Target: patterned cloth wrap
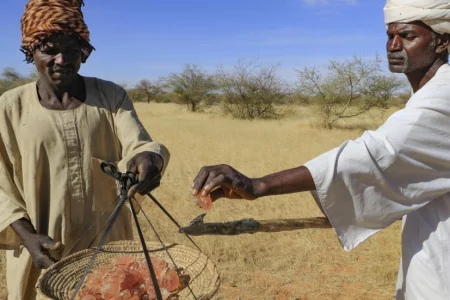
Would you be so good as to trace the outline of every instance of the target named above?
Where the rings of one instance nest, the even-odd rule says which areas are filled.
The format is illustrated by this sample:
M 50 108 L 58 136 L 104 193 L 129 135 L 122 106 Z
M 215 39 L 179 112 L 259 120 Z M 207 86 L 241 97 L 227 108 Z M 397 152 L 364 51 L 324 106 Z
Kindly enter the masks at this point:
M 85 62 L 94 48 L 90 43 L 90 34 L 87 25 L 85 24 L 83 14 L 80 8 L 84 5 L 83 0 L 30 0 L 27 4 L 21 21 L 22 37 L 22 51 L 25 55 L 28 62 L 33 62 L 33 53 L 43 40 L 56 33 L 61 33 L 73 35 L 80 39 L 82 47 L 82 62 Z

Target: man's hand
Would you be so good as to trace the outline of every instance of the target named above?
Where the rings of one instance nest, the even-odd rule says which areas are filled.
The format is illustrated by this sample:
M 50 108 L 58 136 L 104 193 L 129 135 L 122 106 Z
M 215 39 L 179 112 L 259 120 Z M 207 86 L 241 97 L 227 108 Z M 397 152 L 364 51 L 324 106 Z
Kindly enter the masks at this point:
M 161 172 L 163 168 L 164 164 L 163 160 L 160 155 L 150 151 L 146 151 L 138 154 L 133 157 L 127 164 L 127 170 L 136 174 L 139 182 L 130 188 L 128 194 L 129 197 L 133 197 L 137 193 L 144 195 L 150 192 L 156 188 L 160 185 L 161 176 Z
M 253 200 L 265 196 L 286 194 L 307 191 L 311 191 L 316 189 L 314 181 L 310 172 L 304 165 L 296 168 L 285 170 L 258 178 L 249 178 L 227 165 L 217 165 L 202 168 L 194 180 L 192 187 L 192 194 L 196 196 L 200 199 L 210 195 L 212 202 L 219 198 L 224 197 L 231 199 L 240 199 Z
M 37 234 L 33 226 L 29 220 L 25 219 L 19 219 L 10 225 L 19 236 L 24 247 L 27 249 L 31 256 L 35 267 L 39 269 L 45 269 L 49 267 L 57 261 L 52 258 L 49 251 L 58 250 L 61 246 L 61 242 L 56 242 L 46 235 Z
M 228 165 L 218 165 L 212 166 L 203 167 L 193 181 L 192 190 L 192 195 L 205 197 L 210 194 L 212 202 L 219 198 L 225 197 L 231 199 L 240 199 L 253 200 L 258 197 L 258 183 L 256 179 L 252 179 L 247 177 Z
M 35 267 L 39 269 L 46 269 L 56 262 L 51 256 L 49 252 L 51 250 L 58 250 L 61 246 L 61 242 L 55 242 L 49 237 L 45 235 L 36 234 L 28 235 L 28 241 L 21 241 L 30 254 L 33 260 Z

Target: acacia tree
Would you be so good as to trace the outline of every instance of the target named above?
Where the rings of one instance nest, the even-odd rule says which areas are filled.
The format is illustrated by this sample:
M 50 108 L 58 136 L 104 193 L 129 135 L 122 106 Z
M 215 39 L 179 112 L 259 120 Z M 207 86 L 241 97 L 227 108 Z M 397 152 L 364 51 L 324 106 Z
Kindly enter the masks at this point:
M 327 66 L 328 71 L 324 74 L 316 68 L 310 68 L 306 67 L 303 71 L 297 71 L 299 75 L 299 92 L 310 97 L 313 103 L 317 104 L 322 119 L 322 123 L 324 127 L 331 129 L 336 122 L 341 119 L 356 117 L 365 113 L 374 108 L 385 109 L 389 101 L 394 97 L 395 93 L 405 86 L 405 82 L 392 75 L 388 75 L 383 73 L 380 66 L 380 61 L 378 56 L 373 60 L 365 60 L 355 57 L 352 60 L 340 62 L 331 60 Z
M 210 102 L 212 98 L 214 98 L 217 87 L 213 76 L 208 74 L 200 69 L 198 66 L 188 64 L 183 69 L 182 73 L 178 74 L 172 73 L 167 79 L 167 86 L 171 88 L 174 93 L 178 95 L 183 103 L 186 104 L 190 111 L 194 112 L 198 111 L 200 105 L 204 103 Z
M 144 79 L 140 81 L 139 81 L 134 88 L 134 91 L 140 95 L 143 95 L 145 98 L 147 103 L 150 103 L 150 101 L 157 101 L 157 96 L 163 93 L 164 92 L 163 87 L 160 81 L 153 83 L 150 80 Z
M 256 66 L 253 61 L 248 62 L 240 60 L 234 68 L 233 72 L 226 72 L 222 69 L 217 72 L 217 76 L 223 96 L 222 107 L 225 113 L 231 114 L 233 117 L 241 119 L 274 118 L 279 117 L 274 104 L 280 102 L 286 94 L 284 86 L 280 80 L 276 77 L 277 66 L 265 67 Z

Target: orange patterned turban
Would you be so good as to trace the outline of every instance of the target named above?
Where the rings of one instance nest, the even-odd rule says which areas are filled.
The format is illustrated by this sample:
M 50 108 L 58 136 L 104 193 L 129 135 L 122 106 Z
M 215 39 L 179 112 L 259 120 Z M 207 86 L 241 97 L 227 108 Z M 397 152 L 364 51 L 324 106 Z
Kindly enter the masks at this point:
M 82 60 L 84 63 L 94 48 L 90 43 L 90 34 L 86 24 L 85 24 L 81 7 L 84 5 L 83 0 L 29 0 L 21 21 L 22 37 L 22 52 L 25 52 L 27 62 L 33 62 L 33 54 L 36 49 L 42 42 L 46 38 L 56 33 L 61 33 L 73 35 L 80 39 L 82 47 Z

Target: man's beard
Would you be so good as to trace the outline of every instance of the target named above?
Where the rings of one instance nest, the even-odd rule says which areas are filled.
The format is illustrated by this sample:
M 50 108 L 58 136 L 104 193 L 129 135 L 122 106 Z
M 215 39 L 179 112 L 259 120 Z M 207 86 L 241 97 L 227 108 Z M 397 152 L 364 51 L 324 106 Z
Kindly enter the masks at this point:
M 404 73 L 408 70 L 409 66 L 409 60 L 407 55 L 405 51 L 403 49 L 402 51 L 390 52 L 388 52 L 388 56 L 389 58 L 402 59 L 403 63 L 402 69 L 397 71 L 399 73 Z M 394 68 L 396 67 L 395 65 Z
M 393 72 L 404 73 L 405 73 L 409 71 L 410 63 L 409 58 L 407 54 L 403 48 L 401 51 L 388 52 L 388 58 L 401 59 L 402 59 L 403 63 L 401 70 L 396 70 Z M 431 57 L 433 56 L 437 43 L 437 36 L 433 31 L 432 33 L 432 40 L 429 45 L 428 50 L 429 50 L 427 54 L 420 57 L 419 60 L 413 65 L 425 66 L 431 61 Z M 397 65 L 393 65 L 394 69 L 399 66 Z

